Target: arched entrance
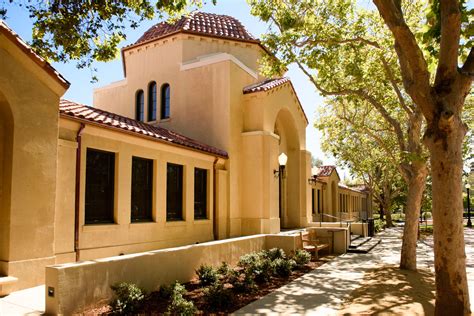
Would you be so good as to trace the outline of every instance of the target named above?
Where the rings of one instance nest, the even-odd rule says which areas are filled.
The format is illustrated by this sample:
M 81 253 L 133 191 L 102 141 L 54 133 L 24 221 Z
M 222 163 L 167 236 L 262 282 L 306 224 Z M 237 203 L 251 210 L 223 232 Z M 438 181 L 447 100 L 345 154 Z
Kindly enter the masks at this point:
M 300 214 L 300 192 L 301 188 L 300 177 L 300 142 L 295 122 L 290 112 L 285 109 L 281 109 L 277 116 L 274 127 L 274 133 L 279 136 L 279 151 L 277 156 L 284 152 L 288 156 L 287 163 L 281 179 L 281 187 L 279 190 L 279 202 L 281 207 L 280 224 L 281 228 L 291 228 L 299 226 Z
M 11 188 L 12 152 L 13 130 L 13 117 L 11 111 L 10 105 L 2 93 L 0 93 L 0 261 L 8 261 L 10 226 L 10 202 Z M 8 272 L 2 270 L 2 266 L 0 264 L 0 276 L 5 274 Z

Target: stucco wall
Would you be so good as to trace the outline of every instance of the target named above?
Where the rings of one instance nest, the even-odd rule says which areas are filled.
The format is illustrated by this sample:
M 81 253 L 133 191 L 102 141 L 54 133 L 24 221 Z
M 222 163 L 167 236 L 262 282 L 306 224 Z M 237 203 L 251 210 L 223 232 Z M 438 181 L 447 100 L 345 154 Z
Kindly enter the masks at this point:
M 105 303 L 112 298 L 111 285 L 124 281 L 134 283 L 148 291 L 158 290 L 159 285 L 172 283 L 176 280 L 183 282 L 189 281 L 195 274 L 195 270 L 202 264 L 220 265 L 224 261 L 232 265 L 236 264 L 240 256 L 244 254 L 274 247 L 281 247 L 288 253 L 295 250 L 297 246 L 298 235 L 275 235 L 271 236 L 257 235 L 180 247 L 96 260 L 48 267 L 46 271 L 46 289 L 54 290 L 54 298 L 46 293 L 46 314 L 70 314 Z
M 65 91 L 65 87 L 43 69 L 41 64 L 28 53 L 0 34 L 0 119 L 3 132 L 1 153 L 3 162 L 2 189 L 0 219 L 0 273 L 17 277 L 19 281 L 12 285 L 10 291 L 43 283 L 44 281 L 43 269 L 45 265 L 54 263 L 54 240 L 55 236 L 54 217 L 56 186 L 58 115 L 59 98 Z
M 215 157 L 186 149 L 132 136 L 98 127 L 87 125 L 82 132 L 81 159 L 79 223 L 79 259 L 85 260 L 175 246 L 213 240 L 214 196 L 214 179 L 213 174 Z M 114 224 L 86 225 L 84 221 L 86 158 L 87 147 L 112 152 L 116 154 L 115 183 Z M 56 224 L 64 235 L 64 239 L 56 241 L 57 253 L 67 253 L 73 251 L 74 217 L 74 193 L 75 147 L 69 139 L 79 130 L 79 123 L 66 119 L 61 119 L 60 137 L 62 138 L 58 157 L 60 169 L 68 169 L 64 174 L 57 174 L 61 197 L 57 201 L 57 209 Z M 152 217 L 153 221 L 149 222 L 131 223 L 130 215 L 131 195 L 131 169 L 132 155 L 154 160 L 154 176 Z M 166 166 L 168 162 L 184 165 L 183 211 L 184 221 L 166 222 Z M 208 220 L 194 220 L 194 167 L 208 169 Z M 225 192 L 216 192 L 225 199 Z

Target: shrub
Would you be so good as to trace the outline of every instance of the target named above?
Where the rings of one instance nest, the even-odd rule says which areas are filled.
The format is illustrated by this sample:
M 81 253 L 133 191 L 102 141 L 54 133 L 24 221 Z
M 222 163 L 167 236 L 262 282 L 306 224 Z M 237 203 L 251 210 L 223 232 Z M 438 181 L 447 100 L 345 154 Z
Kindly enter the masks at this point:
M 215 282 L 215 283 L 204 289 L 204 298 L 209 307 L 217 310 L 227 308 L 233 304 L 233 294 L 230 289 L 225 287 L 223 283 L 219 282 Z
M 428 211 L 424 212 L 423 211 L 422 216 L 423 220 L 427 221 L 425 220 L 432 218 L 432 213 Z
M 275 271 L 278 276 L 283 277 L 287 277 L 289 276 L 296 265 L 296 262 L 292 259 L 283 259 L 279 258 L 274 261 Z
M 235 272 L 235 277 L 231 279 L 229 279 L 229 283 L 233 284 L 233 289 L 238 293 L 250 293 L 254 292 L 257 288 L 253 275 L 249 273 L 243 273 L 241 274 L 237 272 Z
M 186 300 L 183 296 L 186 292 L 185 287 L 176 281 L 175 283 L 164 290 L 163 294 L 170 294 L 169 299 L 170 297 L 170 302 L 167 309 L 168 313 L 182 315 L 193 315 L 197 312 L 197 308 L 194 306 L 193 302 Z
M 374 221 L 374 228 L 375 232 L 379 232 L 383 230 L 385 227 L 385 222 L 384 220 L 376 219 Z
M 301 267 L 310 262 L 311 258 L 311 254 L 307 251 L 302 249 L 297 249 L 295 254 L 293 257 L 294 261 L 296 262 L 297 266 Z
M 227 262 L 222 262 L 222 263 L 217 270 L 217 272 L 221 277 L 225 278 L 229 273 L 229 272 L 233 270 L 230 267 Z
M 241 256 L 240 260 L 238 265 L 243 268 L 245 274 L 254 278 L 258 282 L 267 282 L 270 278 L 273 273 L 274 269 L 273 264 L 271 260 L 266 257 L 266 252 L 261 252 L 259 253 L 252 253 Z
M 271 259 L 269 260 L 273 261 L 277 259 L 285 259 L 286 257 L 286 255 L 283 249 L 279 248 L 273 248 L 264 252 L 266 258 Z
M 214 267 L 207 265 L 202 265 L 195 271 L 198 276 L 201 285 L 206 286 L 215 283 L 218 279 L 218 275 L 217 271 Z
M 160 286 L 159 290 L 159 294 L 161 298 L 168 299 L 172 299 L 177 296 L 184 295 L 186 292 L 186 288 L 177 281 L 176 280 L 173 284 L 169 285 L 164 285 Z
M 124 315 L 136 313 L 136 311 L 140 308 L 143 301 L 145 297 L 145 294 L 137 285 L 130 283 L 123 282 L 118 284 L 111 286 L 111 288 L 114 292 L 116 297 L 110 304 L 112 308 L 112 312 L 116 314 Z

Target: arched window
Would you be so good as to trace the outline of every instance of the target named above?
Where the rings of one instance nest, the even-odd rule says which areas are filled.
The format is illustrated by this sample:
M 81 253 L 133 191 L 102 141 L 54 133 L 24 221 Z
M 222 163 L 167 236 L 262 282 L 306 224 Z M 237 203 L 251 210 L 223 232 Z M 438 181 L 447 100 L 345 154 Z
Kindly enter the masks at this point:
M 136 94 L 135 114 L 135 116 L 136 120 L 140 121 L 144 121 L 144 94 L 143 90 L 138 90 Z
M 157 117 L 156 115 L 157 103 L 157 88 L 156 81 L 155 83 L 154 81 L 149 84 L 148 89 L 148 121 L 155 121 Z
M 166 83 L 161 88 L 161 119 L 166 119 L 170 117 L 170 85 Z

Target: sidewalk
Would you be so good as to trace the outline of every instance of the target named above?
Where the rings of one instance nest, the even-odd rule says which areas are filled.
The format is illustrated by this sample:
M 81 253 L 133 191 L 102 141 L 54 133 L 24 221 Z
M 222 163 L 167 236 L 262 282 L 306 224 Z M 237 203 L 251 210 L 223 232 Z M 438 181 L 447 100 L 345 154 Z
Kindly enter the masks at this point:
M 35 287 L 11 293 L 11 294 L 3 298 L 0 298 L 0 316 L 33 315 L 40 315 L 44 313 L 45 308 L 44 295 L 45 289 L 44 285 Z
M 399 263 L 401 244 L 402 228 L 395 228 L 386 230 L 377 236 L 383 240 L 370 254 L 345 254 L 339 257 L 281 288 L 257 301 L 250 304 L 235 312 L 235 315 L 245 315 L 264 314 L 268 315 L 289 314 L 335 315 L 356 313 L 361 314 L 367 314 L 367 305 L 372 304 L 378 300 L 388 305 L 384 312 L 389 315 L 391 310 L 397 310 L 395 305 L 402 305 L 408 303 L 419 305 L 415 314 L 430 314 L 434 312 L 434 292 L 430 288 L 434 291 L 434 272 L 432 240 L 428 239 L 418 244 L 417 253 L 418 267 L 421 273 L 401 272 L 396 269 Z M 466 233 L 466 244 L 468 280 L 471 294 L 471 306 L 474 306 L 474 231 L 469 229 Z M 367 286 L 370 282 L 372 287 L 383 285 L 399 294 L 389 298 L 384 291 L 371 293 Z M 416 290 L 416 295 L 420 297 L 419 302 L 413 300 L 406 288 L 425 286 Z M 370 292 L 369 297 L 361 300 L 354 300 L 354 293 L 361 297 Z M 402 314 L 408 310 L 399 309 Z M 408 278 L 413 278 L 412 282 L 407 282 Z

